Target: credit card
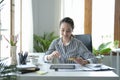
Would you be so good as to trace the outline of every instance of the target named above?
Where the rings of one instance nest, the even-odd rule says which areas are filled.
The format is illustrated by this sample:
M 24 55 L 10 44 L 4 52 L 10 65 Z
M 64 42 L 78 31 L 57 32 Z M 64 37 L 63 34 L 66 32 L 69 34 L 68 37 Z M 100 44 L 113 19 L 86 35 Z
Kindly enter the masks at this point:
M 69 60 L 75 60 L 75 58 L 73 57 L 69 58 L 67 59 Z

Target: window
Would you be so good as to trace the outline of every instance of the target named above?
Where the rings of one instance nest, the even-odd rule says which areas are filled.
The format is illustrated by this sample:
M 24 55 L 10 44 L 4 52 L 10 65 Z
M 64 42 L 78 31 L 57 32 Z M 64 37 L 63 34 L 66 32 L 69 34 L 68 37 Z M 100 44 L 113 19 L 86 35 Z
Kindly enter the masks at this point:
M 92 30 L 93 46 L 96 47 L 97 47 L 103 42 L 113 41 L 114 27 L 114 7 L 115 3 L 114 0 L 92 0 Z M 61 15 L 62 13 L 61 18 L 62 18 L 67 16 L 73 18 L 73 19 L 75 23 L 75 28 L 73 33 L 76 34 L 84 34 L 84 0 L 62 0 L 61 5 Z
M 61 3 L 61 18 L 66 17 L 70 17 L 74 20 L 75 28 L 73 32 L 73 34 L 83 34 L 84 32 L 84 0 L 62 0 Z
M 18 34 L 19 35 L 19 39 L 17 45 L 17 53 L 21 51 L 19 50 L 32 52 L 33 45 L 31 44 L 33 44 L 32 39 L 33 41 L 33 33 L 32 29 L 33 31 L 32 26 L 33 28 L 32 21 L 32 8 L 31 4 L 32 6 L 31 2 L 33 1 L 29 0 L 15 0 L 15 3 L 12 4 L 13 12 L 12 10 L 13 14 L 12 15 L 15 17 L 12 17 L 12 19 L 14 19 L 13 23 L 14 27 L 12 26 L 11 25 L 11 12 L 10 13 L 11 9 L 10 10 L 11 6 L 11 2 L 10 1 L 12 0 L 4 0 L 5 5 L 3 7 L 1 11 L 1 25 L 2 27 L 0 28 L 4 28 L 8 30 L 6 31 L 2 31 L 1 33 L 3 36 L 4 34 L 6 38 L 9 39 L 10 39 L 10 33 L 13 33 L 14 35 Z M 1 53 L 0 57 L 9 57 L 10 55 L 10 46 L 7 41 L 3 38 L 2 38 L 0 46 L 2 47 L 0 47 L 1 51 L 0 49 L 0 55 Z M 12 31 L 12 32 L 9 31 L 13 30 Z M 20 48 L 21 45 L 21 49 Z M 23 8 L 24 7 L 26 8 Z M 20 43 L 21 41 L 21 44 Z
M 114 9 L 115 3 L 114 1 L 116 0 L 93 0 L 92 7 L 92 31 L 93 45 L 94 47 L 98 47 L 101 43 L 106 42 L 113 41 L 114 35 L 113 37 L 114 33 Z
M 32 16 L 33 18 L 32 13 L 32 0 L 21 0 L 23 1 L 19 0 L 15 0 L 15 5 L 16 3 L 15 10 L 15 33 L 18 34 L 19 34 L 19 42 L 17 47 L 17 51 L 19 52 L 22 51 L 25 52 L 23 51 L 33 52 L 33 44 L 32 46 L 33 42 L 33 27 Z
M 0 23 L 1 23 L 0 28 L 3 29 L 8 29 L 4 31 L 1 31 L 1 35 L 3 35 L 7 38 L 9 39 L 10 37 L 9 38 L 10 34 L 10 0 L 5 0 L 1 3 L 3 4 L 0 4 L 0 10 L 1 8 L 0 14 L 1 18 L 0 16 L 1 21 L 0 19 L 1 22 Z M 2 37 L 1 43 L 0 46 L 0 58 L 1 56 L 4 57 L 8 57 L 10 52 L 9 45 L 8 47 L 8 42 Z

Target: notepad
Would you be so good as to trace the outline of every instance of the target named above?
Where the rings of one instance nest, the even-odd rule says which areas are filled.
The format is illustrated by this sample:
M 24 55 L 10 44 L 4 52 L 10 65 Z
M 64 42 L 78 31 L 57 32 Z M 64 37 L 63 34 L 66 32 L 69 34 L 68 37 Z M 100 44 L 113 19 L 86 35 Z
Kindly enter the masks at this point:
M 43 75 L 47 74 L 49 72 L 45 71 L 37 71 L 38 74 Z

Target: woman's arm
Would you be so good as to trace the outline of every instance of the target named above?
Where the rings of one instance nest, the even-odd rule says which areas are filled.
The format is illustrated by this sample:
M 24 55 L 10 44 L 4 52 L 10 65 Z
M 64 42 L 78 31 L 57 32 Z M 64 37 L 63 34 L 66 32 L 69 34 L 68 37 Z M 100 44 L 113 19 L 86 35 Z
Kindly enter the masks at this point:
M 55 56 L 56 58 L 60 56 L 59 52 L 55 50 L 57 49 L 55 47 L 58 43 L 58 39 L 55 39 L 55 41 L 54 39 L 50 45 L 49 49 L 48 50 L 45 54 L 44 59 L 45 62 L 52 62 L 52 60 Z
M 93 54 L 93 53 L 90 52 L 85 45 L 81 42 L 80 41 L 80 45 L 78 47 L 78 54 L 79 52 L 78 56 L 83 58 L 85 61 L 85 63 L 97 63 L 98 60 L 97 59 Z
M 51 53 L 56 50 L 55 49 L 56 40 L 53 40 L 49 47 L 49 48 L 46 52 L 43 58 L 45 62 L 51 62 L 52 60 L 52 58 Z

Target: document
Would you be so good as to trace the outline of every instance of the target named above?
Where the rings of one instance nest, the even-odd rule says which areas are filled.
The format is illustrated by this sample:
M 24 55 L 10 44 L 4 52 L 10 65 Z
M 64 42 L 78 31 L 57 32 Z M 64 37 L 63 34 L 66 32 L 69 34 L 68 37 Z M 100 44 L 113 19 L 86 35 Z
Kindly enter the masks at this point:
M 109 70 L 113 70 L 114 68 L 107 66 L 103 64 L 88 64 L 84 66 L 92 70 L 97 71 L 104 71 Z

